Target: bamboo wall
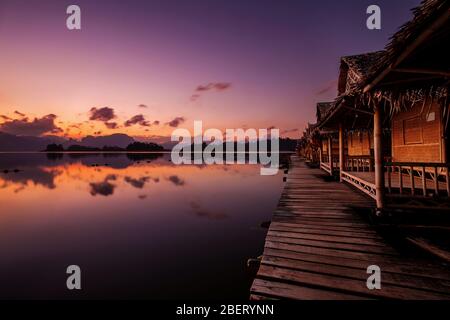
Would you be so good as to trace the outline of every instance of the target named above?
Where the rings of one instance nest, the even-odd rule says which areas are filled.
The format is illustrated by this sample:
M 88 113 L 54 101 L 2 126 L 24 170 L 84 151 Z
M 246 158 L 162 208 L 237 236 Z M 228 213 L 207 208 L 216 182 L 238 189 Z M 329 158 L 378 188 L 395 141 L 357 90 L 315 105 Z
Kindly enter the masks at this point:
M 321 140 L 322 146 L 322 151 L 324 155 L 328 155 L 328 139 L 323 139 Z
M 397 162 L 444 162 L 443 148 L 441 137 L 441 116 L 440 109 L 438 104 L 426 105 L 423 107 L 419 102 L 415 107 L 408 111 L 403 111 L 393 116 L 392 123 L 392 161 Z
M 352 132 L 348 132 L 347 136 L 348 154 L 350 156 L 371 156 L 371 147 L 373 147 L 373 138 L 369 132 L 363 132 L 354 131 Z

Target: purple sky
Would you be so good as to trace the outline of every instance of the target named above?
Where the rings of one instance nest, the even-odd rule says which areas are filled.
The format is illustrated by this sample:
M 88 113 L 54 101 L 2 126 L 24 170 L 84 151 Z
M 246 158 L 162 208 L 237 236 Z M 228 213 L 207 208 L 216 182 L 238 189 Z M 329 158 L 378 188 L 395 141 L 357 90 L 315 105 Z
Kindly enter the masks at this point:
M 98 132 L 126 132 L 133 135 L 170 135 L 172 128 L 168 124 L 174 119 L 185 119 L 179 125 L 190 128 L 194 120 L 204 120 L 205 127 L 232 128 L 245 126 L 259 128 L 275 126 L 297 138 L 307 121 L 314 121 L 316 102 L 334 98 L 340 56 L 356 54 L 382 49 L 399 26 L 411 18 L 410 9 L 418 5 L 420 0 L 371 1 L 361 0 L 323 1 L 251 0 L 163 0 L 159 1 L 47 0 L 0 0 L 0 70 L 0 114 L 13 118 L 14 111 L 18 110 L 31 118 L 53 114 L 57 116 L 55 123 L 70 135 Z M 102 122 L 88 123 L 89 111 L 93 108 L 109 107 L 114 109 L 118 129 L 107 128 Z M 65 9 L 70 4 L 78 4 L 82 11 L 82 31 L 68 31 L 65 26 Z M 382 31 L 372 31 L 366 28 L 366 9 L 371 4 L 378 4 L 382 10 Z M 127 127 L 119 125 L 141 113 L 152 126 L 135 125 Z M 206 86 L 211 83 L 232 85 L 221 90 L 212 85 L 209 90 L 195 92 L 199 85 Z M 80 129 L 67 129 L 71 124 L 76 124 Z M 142 103 L 148 108 L 138 108 Z

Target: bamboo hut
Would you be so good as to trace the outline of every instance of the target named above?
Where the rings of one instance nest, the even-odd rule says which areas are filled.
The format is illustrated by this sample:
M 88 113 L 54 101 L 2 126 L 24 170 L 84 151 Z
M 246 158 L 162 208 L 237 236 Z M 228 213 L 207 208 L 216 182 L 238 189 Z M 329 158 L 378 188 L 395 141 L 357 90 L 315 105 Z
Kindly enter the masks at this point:
M 384 51 L 342 58 L 339 78 L 338 91 L 339 95 L 333 107 L 324 119 L 319 123 L 317 127 L 339 130 L 339 172 L 340 180 L 351 184 L 374 198 L 380 211 L 387 205 L 394 206 L 414 207 L 430 205 L 435 208 L 449 208 L 440 206 L 448 203 L 450 193 L 449 160 L 449 103 L 448 98 L 450 71 L 448 43 L 450 39 L 450 1 L 424 0 L 419 8 L 414 9 L 414 18 L 406 24 L 394 35 Z
M 316 131 L 317 124 L 312 124 L 308 123 L 308 125 L 304 132 L 301 140 L 300 153 L 307 161 L 313 164 L 319 164 L 321 155 L 320 148 L 320 143 L 318 139 L 317 130 Z
M 325 119 L 328 114 L 333 107 L 334 102 L 321 102 L 316 104 L 316 114 L 317 124 L 316 130 L 317 140 L 319 141 L 320 149 L 319 151 L 320 155 L 320 167 L 330 175 L 334 175 L 338 166 L 338 157 L 339 153 L 337 135 L 337 131 L 332 129 L 331 130 L 320 128 L 319 124 Z
M 378 52 L 342 57 L 341 59 L 338 86 L 338 97 L 332 109 L 327 113 L 326 117 L 322 118 L 318 126 L 323 131 L 327 131 L 336 132 L 337 139 L 335 141 L 338 169 L 340 169 L 339 153 L 339 128 L 342 127 L 343 140 L 342 138 L 344 161 L 344 168 L 353 171 L 373 171 L 373 142 L 372 119 L 370 112 L 355 111 L 348 97 L 354 92 L 361 81 L 367 77 L 367 73 L 376 62 L 381 58 L 384 53 L 382 50 Z

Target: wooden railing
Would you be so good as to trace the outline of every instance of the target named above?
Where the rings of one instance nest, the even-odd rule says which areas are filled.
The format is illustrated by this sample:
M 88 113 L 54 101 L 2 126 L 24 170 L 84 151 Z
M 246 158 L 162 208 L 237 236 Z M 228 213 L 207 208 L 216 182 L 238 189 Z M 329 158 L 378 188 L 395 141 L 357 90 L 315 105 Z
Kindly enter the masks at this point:
M 331 175 L 332 174 L 331 169 L 328 162 L 321 162 L 320 164 L 320 168 L 326 172 Z
M 332 157 L 333 166 L 333 170 L 339 170 L 339 155 L 337 155 L 333 154 Z
M 374 170 L 374 161 L 373 157 L 369 156 L 346 156 L 345 159 L 345 171 L 350 172 L 370 172 Z
M 376 198 L 376 188 L 375 184 L 369 182 L 348 172 L 343 171 L 341 175 L 342 180 L 350 184 L 359 189 L 374 199 Z
M 329 174 L 332 175 L 333 173 L 333 171 L 339 170 L 339 157 L 340 156 L 332 154 L 332 164 L 333 168 L 330 168 L 329 155 L 325 155 L 327 154 L 323 155 L 322 156 L 322 160 L 320 163 L 320 168 L 325 171 Z
M 450 197 L 450 175 L 449 171 L 450 167 L 450 163 L 439 163 L 397 162 L 386 162 L 384 166 L 387 178 L 387 193 L 403 195 L 429 197 L 431 196 L 436 197 L 443 196 Z

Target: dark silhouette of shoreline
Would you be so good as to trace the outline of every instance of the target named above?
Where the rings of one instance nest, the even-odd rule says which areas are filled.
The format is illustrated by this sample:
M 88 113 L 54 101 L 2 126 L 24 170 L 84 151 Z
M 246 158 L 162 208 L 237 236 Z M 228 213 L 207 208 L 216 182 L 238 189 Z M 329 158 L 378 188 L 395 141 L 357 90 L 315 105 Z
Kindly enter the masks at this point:
M 62 144 L 55 144 L 55 143 L 47 145 L 46 149 L 41 152 L 51 153 L 74 152 L 111 152 L 109 153 L 118 152 L 159 152 L 170 151 L 163 149 L 165 148 L 155 143 L 134 142 L 129 144 L 126 148 L 122 148 L 117 146 L 103 146 L 102 148 L 79 145 L 75 144 L 71 145 L 65 149 Z

